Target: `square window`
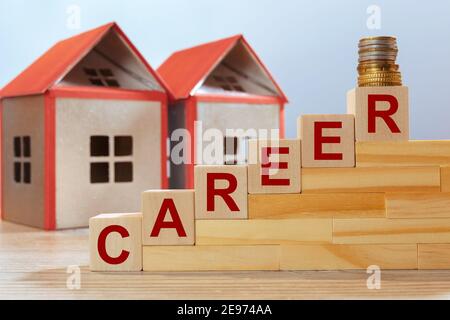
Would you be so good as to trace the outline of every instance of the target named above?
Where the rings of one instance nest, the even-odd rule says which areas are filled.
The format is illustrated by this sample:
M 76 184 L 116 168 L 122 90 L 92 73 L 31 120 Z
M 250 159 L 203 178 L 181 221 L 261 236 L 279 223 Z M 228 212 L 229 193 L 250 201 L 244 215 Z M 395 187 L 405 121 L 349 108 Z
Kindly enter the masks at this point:
M 109 163 L 105 162 L 100 162 L 98 163 L 91 163 L 90 166 L 90 179 L 91 183 L 108 183 L 109 181 Z
M 115 182 L 132 182 L 133 180 L 133 169 L 132 162 L 117 162 L 114 164 L 115 176 Z
M 28 136 L 24 136 L 22 139 L 23 152 L 23 156 L 26 157 L 31 157 L 31 146 L 30 137 Z
M 22 182 L 21 181 L 21 163 L 19 162 L 14 162 L 14 181 L 18 183 Z
M 130 136 L 115 136 L 114 139 L 114 155 L 117 156 L 128 156 L 132 155 L 133 148 L 133 144 L 132 137 Z
M 100 74 L 104 77 L 112 77 L 114 76 L 112 70 L 110 69 L 106 69 L 106 68 L 104 69 L 100 69 Z
M 107 136 L 91 136 L 90 139 L 90 155 L 93 156 L 109 156 L 109 137 Z
M 24 163 L 23 164 L 23 182 L 28 184 L 31 183 L 31 164 L 30 162 L 26 162 Z
M 19 137 L 14 137 L 13 143 L 14 151 L 14 156 L 17 157 L 21 157 L 21 138 Z
M 101 79 L 91 78 L 89 78 L 89 80 L 91 83 L 92 84 L 96 86 L 104 86 L 104 84 Z
M 98 74 L 96 70 L 92 68 L 84 68 L 84 70 L 85 74 L 89 76 L 94 77 L 98 76 Z
M 120 87 L 120 86 L 117 80 L 113 79 L 106 79 L 105 81 L 108 86 L 111 87 Z

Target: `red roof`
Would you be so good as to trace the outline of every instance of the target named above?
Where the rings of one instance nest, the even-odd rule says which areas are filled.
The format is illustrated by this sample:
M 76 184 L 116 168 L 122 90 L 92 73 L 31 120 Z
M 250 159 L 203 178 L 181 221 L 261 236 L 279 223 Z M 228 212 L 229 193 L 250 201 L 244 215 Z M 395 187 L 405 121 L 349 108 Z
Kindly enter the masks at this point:
M 175 99 L 185 99 L 189 97 L 192 91 L 197 85 L 201 81 L 214 69 L 240 40 L 249 50 L 256 60 L 263 68 L 278 90 L 280 97 L 286 102 L 286 97 L 269 72 L 242 35 L 237 35 L 231 37 L 211 42 L 176 52 L 171 55 L 157 70 L 159 74 L 171 91 Z
M 72 37 L 57 43 L 2 89 L 1 93 L 1 97 L 8 97 L 37 94 L 41 94 L 45 92 L 49 89 L 83 58 L 106 35 L 109 30 L 114 29 L 127 43 L 146 66 L 148 70 L 156 79 L 165 90 L 165 85 L 156 73 L 132 44 L 115 22 L 107 24 Z

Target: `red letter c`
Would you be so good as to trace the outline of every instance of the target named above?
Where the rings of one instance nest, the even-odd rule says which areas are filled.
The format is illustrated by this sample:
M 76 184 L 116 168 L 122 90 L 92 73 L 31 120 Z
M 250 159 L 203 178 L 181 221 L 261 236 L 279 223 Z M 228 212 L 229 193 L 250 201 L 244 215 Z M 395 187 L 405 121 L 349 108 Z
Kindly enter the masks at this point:
M 120 264 L 126 261 L 130 253 L 130 251 L 122 250 L 121 254 L 117 257 L 113 257 L 109 256 L 106 250 L 106 239 L 110 233 L 116 232 L 120 234 L 123 239 L 129 237 L 129 233 L 123 226 L 117 225 L 110 225 L 102 230 L 100 234 L 99 233 L 97 248 L 98 246 L 98 252 L 100 256 L 106 263 L 114 265 Z

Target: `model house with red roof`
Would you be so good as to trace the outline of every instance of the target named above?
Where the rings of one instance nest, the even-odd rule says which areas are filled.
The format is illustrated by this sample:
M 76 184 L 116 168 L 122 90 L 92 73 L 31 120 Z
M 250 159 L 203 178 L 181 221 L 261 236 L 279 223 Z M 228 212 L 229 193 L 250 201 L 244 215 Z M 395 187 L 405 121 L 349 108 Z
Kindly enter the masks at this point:
M 2 218 L 6 220 L 46 229 L 57 229 L 87 226 L 89 218 L 101 212 L 122 212 L 139 211 L 141 191 L 167 187 L 166 162 L 167 118 L 167 92 L 163 82 L 116 24 L 111 23 L 60 42 L 54 46 L 5 87 L 1 92 L 2 118 Z
M 176 52 L 169 57 L 157 70 L 171 92 L 174 100 L 170 103 L 169 112 L 169 134 L 179 128 L 186 128 L 191 134 L 192 143 L 189 151 L 192 159 L 201 157 L 202 138 L 194 128 L 195 121 L 202 121 L 202 130 L 213 128 L 221 130 L 224 135 L 224 164 L 236 164 L 237 154 L 246 150 L 244 146 L 246 139 L 255 137 L 238 137 L 226 136 L 226 129 L 255 129 L 279 129 L 281 138 L 284 134 L 284 106 L 287 101 L 286 97 L 267 69 L 242 35 L 232 37 L 208 43 Z M 185 187 L 193 188 L 193 164 L 191 160 L 191 163 L 177 164 L 171 163 L 171 186 L 179 188 Z

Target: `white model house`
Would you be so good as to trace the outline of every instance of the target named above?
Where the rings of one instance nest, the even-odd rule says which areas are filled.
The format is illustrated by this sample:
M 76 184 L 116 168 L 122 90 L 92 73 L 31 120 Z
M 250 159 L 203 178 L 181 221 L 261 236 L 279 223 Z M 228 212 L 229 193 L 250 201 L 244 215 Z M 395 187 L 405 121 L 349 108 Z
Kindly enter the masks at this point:
M 2 135 L 2 217 L 6 220 L 46 229 L 56 229 L 87 226 L 89 218 L 101 212 L 131 212 L 140 210 L 140 193 L 146 189 L 167 187 L 166 163 L 167 115 L 167 91 L 158 76 L 115 23 L 111 23 L 60 42 L 50 49 L 4 88 L 1 93 Z
M 224 133 L 224 163 L 229 164 L 236 163 L 236 154 L 244 150 L 245 139 L 254 137 L 226 137 L 226 129 L 255 129 L 279 129 L 281 138 L 284 134 L 284 106 L 287 100 L 282 91 L 261 61 L 242 35 L 232 37 L 208 43 L 173 53 L 157 70 L 171 92 L 173 96 L 169 108 L 169 135 L 178 128 L 186 128 L 194 138 L 190 150 L 191 156 L 198 158 L 202 143 L 202 139 L 194 128 L 194 121 L 201 121 L 203 130 L 215 127 Z M 177 164 L 171 163 L 171 171 L 170 183 L 173 188 L 193 187 L 193 163 Z

